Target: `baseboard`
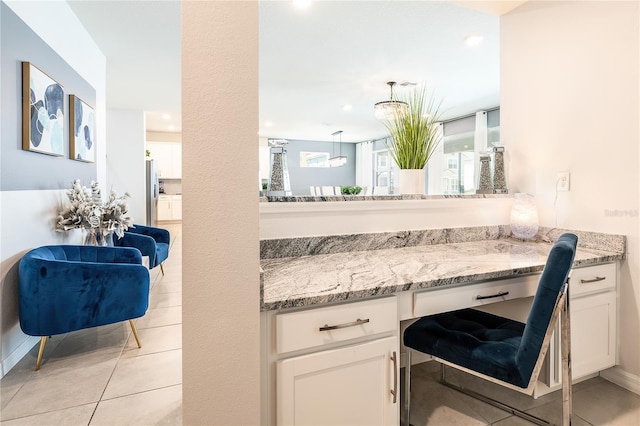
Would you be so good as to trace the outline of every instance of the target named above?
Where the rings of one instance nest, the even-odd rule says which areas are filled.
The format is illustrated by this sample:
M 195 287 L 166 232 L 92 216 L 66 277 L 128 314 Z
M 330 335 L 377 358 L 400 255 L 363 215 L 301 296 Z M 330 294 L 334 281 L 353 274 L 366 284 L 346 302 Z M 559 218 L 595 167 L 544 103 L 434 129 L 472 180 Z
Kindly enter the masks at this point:
M 636 375 L 627 372 L 617 365 L 613 367 L 608 369 L 600 372 L 601 377 L 636 394 L 640 395 L 640 377 Z
M 0 378 L 4 377 L 33 347 L 35 345 L 39 343 L 41 337 L 35 336 L 27 336 L 27 338 L 13 351 L 5 359 L 0 362 Z

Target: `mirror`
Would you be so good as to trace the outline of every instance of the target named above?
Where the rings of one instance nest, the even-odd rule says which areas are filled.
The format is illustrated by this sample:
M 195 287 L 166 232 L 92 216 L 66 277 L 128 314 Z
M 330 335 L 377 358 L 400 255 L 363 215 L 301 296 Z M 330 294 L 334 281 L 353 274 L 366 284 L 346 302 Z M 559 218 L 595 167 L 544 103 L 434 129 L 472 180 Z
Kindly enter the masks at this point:
M 284 138 L 290 140 L 330 142 L 335 129 L 342 129 L 342 143 L 355 143 L 382 139 L 386 136 L 386 129 L 374 116 L 373 104 L 389 99 L 388 81 L 398 81 L 393 92 L 399 96 L 407 95 L 412 87 L 425 85 L 442 101 L 443 121 L 499 106 L 499 17 L 442 1 L 313 2 L 305 9 L 297 9 L 292 2 L 266 2 L 259 3 L 259 109 L 260 115 L 259 132 L 260 138 Z M 471 36 L 483 36 L 479 45 L 469 45 L 464 40 Z

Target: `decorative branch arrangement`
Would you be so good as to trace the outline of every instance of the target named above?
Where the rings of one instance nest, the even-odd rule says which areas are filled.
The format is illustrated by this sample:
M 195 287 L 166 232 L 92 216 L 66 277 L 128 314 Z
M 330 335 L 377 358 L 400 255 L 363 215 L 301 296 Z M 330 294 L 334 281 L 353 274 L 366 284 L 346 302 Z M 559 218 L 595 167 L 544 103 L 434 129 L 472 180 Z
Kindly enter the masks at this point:
M 110 234 L 114 233 L 121 238 L 125 232 L 133 223 L 133 219 L 128 216 L 128 206 L 125 200 L 130 196 L 126 193 L 120 197 L 112 189 L 107 200 L 103 201 L 98 182 L 91 181 L 90 188 L 81 185 L 79 180 L 75 180 L 67 194 L 70 203 L 58 215 L 56 226 L 56 231 L 63 232 L 73 229 L 83 229 L 88 231 L 87 240 L 91 237 L 92 241 L 85 241 L 85 243 L 95 242 L 98 234 L 102 242 Z

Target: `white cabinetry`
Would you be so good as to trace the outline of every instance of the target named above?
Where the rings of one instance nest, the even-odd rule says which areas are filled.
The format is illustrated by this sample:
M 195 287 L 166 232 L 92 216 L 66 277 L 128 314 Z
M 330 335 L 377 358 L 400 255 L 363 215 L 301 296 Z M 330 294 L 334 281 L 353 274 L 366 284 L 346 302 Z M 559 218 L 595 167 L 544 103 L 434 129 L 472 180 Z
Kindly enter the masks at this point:
M 570 281 L 570 315 L 572 376 L 574 380 L 593 374 L 615 365 L 616 359 L 617 324 L 617 264 L 612 263 L 573 269 Z M 558 324 L 549 351 L 549 376 L 546 382 L 554 389 L 561 385 L 561 364 L 560 343 L 558 337 L 560 324 Z
M 182 202 L 181 195 L 161 195 L 158 197 L 157 216 L 157 221 L 182 220 Z
M 390 392 L 397 394 L 399 386 L 397 372 L 397 337 L 387 337 L 356 345 L 323 351 L 279 361 L 277 367 L 277 425 L 284 425 L 396 425 L 398 420 L 398 403 L 394 403 L 395 396 Z
M 282 313 L 265 312 L 271 326 L 268 330 L 270 346 L 267 370 L 273 374 L 269 388 L 275 390 L 268 397 L 268 424 L 289 425 L 317 424 L 328 425 L 398 425 L 400 399 L 397 300 L 394 296 L 382 298 Z
M 182 175 L 182 144 L 175 142 L 157 142 L 149 141 L 145 144 L 150 153 L 151 157 L 157 161 L 157 165 L 158 177 L 161 179 L 181 179 Z

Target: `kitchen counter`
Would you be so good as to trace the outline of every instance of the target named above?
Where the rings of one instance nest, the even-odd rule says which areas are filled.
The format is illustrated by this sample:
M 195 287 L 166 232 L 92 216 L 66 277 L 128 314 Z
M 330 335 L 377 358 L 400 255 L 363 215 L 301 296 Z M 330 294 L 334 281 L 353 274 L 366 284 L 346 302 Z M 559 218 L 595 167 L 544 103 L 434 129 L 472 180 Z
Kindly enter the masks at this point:
M 312 255 L 263 258 L 261 262 L 261 311 L 319 305 L 339 301 L 377 296 L 411 290 L 460 285 L 467 283 L 505 278 L 540 272 L 543 268 L 554 239 L 540 238 L 534 242 L 526 242 L 502 236 L 505 232 L 497 232 L 494 238 L 469 241 L 443 243 L 389 248 L 330 252 Z M 625 237 L 612 236 L 614 243 L 601 234 L 578 232 L 580 242 L 573 267 L 618 261 L 625 257 Z M 310 243 L 302 241 L 301 246 Z

